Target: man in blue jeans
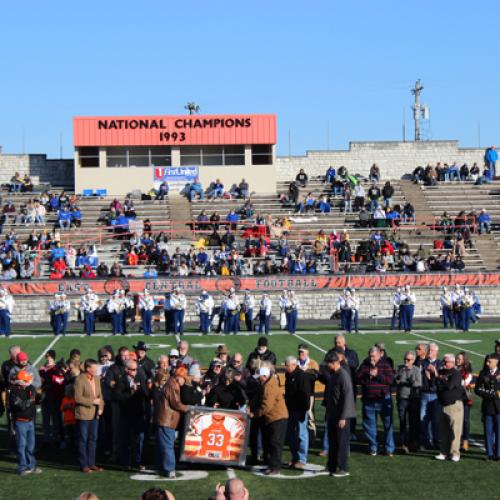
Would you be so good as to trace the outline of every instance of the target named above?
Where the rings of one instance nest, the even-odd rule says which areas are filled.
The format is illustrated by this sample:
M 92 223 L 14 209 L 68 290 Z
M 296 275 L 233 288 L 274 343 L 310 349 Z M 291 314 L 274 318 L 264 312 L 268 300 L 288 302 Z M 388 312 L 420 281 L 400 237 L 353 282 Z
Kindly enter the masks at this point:
M 439 449 L 439 426 L 440 416 L 442 409 L 438 400 L 436 382 L 439 370 L 442 368 L 442 362 L 438 359 L 439 349 L 437 344 L 430 342 L 427 348 L 427 355 L 425 360 L 420 365 L 422 373 L 422 384 L 420 404 L 420 417 L 421 425 L 420 438 L 421 446 L 430 449 Z
M 101 383 L 98 374 L 98 368 L 97 361 L 90 359 L 86 359 L 84 365 L 84 372 L 77 377 L 74 384 L 75 398 L 76 403 L 75 412 L 78 429 L 78 451 L 80 468 L 83 473 L 101 472 L 103 469 L 96 465 L 96 451 L 98 428 L 98 419 L 102 415 L 104 408 L 104 403 L 101 392 Z
M 9 404 L 10 418 L 14 425 L 16 437 L 16 447 L 18 458 L 18 464 L 17 471 L 20 476 L 24 476 L 31 473 L 38 474 L 42 472 L 37 466 L 34 455 L 35 441 L 35 417 L 36 413 L 35 394 L 35 390 L 32 384 L 32 376 L 26 369 L 22 369 L 15 374 L 15 380 L 12 381 L 9 393 Z
M 180 394 L 181 385 L 184 385 L 188 372 L 184 365 L 175 370 L 175 376 L 171 376 L 165 384 L 159 388 L 154 399 L 154 407 L 155 423 L 157 431 L 157 441 L 159 449 L 159 461 L 162 474 L 171 480 L 176 478 L 175 468 L 176 464 L 174 447 L 175 441 L 175 434 L 181 418 L 181 414 L 188 411 L 188 406 L 181 403 Z
M 362 388 L 363 414 L 363 428 L 369 443 L 370 448 L 369 455 L 376 456 L 378 452 L 377 431 L 377 418 L 379 415 L 382 421 L 385 433 L 385 452 L 387 456 L 393 456 L 395 448 L 393 432 L 393 409 L 390 389 L 394 381 L 394 371 L 388 362 L 381 355 L 381 351 L 376 347 L 372 347 L 369 351 L 369 356 L 361 365 L 357 374 L 357 380 Z
M 311 375 L 304 371 L 299 367 L 297 359 L 293 356 L 288 356 L 285 361 L 285 373 L 286 377 L 285 386 L 285 402 L 288 409 L 289 415 L 287 434 L 289 444 L 292 456 L 290 467 L 297 469 L 304 469 L 307 463 L 309 442 L 308 413 L 310 402 L 312 385 L 310 380 Z

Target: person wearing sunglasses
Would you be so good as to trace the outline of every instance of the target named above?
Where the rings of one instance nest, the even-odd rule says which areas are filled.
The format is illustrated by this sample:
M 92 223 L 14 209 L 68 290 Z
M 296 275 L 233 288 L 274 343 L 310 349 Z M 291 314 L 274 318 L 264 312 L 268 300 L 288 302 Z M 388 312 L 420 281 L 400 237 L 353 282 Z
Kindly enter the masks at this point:
M 404 363 L 397 368 L 395 378 L 397 393 L 397 399 L 400 428 L 400 435 L 402 450 L 408 454 L 410 450 L 414 451 L 418 447 L 419 429 L 420 391 L 422 384 L 422 378 L 420 369 L 415 364 L 415 353 L 412 351 L 406 351 L 404 358 Z

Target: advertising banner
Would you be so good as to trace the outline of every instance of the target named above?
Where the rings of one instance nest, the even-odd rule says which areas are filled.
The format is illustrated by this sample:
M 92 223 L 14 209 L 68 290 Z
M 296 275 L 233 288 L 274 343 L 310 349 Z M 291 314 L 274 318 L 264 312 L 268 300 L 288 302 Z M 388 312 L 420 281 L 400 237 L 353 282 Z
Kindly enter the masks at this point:
M 195 178 L 199 176 L 199 170 L 197 166 L 183 166 L 181 167 L 154 167 L 153 181 L 155 189 L 158 189 L 162 182 L 167 181 L 172 192 L 179 192 L 185 187 L 186 183 L 192 183 Z
M 191 277 L 181 278 L 169 277 L 153 279 L 139 279 L 111 278 L 107 280 L 85 280 L 81 279 L 67 280 L 40 280 L 3 282 L 3 286 L 13 295 L 45 295 L 63 292 L 69 295 L 81 295 L 90 287 L 97 294 L 111 294 L 116 288 L 122 288 L 134 293 L 141 293 L 146 289 L 155 294 L 170 292 L 176 287 L 188 294 L 198 294 L 203 290 L 226 293 L 231 287 L 238 291 L 247 289 L 255 292 L 274 291 L 286 289 L 297 291 L 316 291 L 339 290 L 347 288 L 366 289 L 394 288 L 409 285 L 416 288 L 451 286 L 458 284 L 462 286 L 500 286 L 500 273 L 493 273 L 413 274 L 357 275 L 319 275 L 315 276 L 287 275 L 276 275 L 261 277 L 241 277 L 235 276 L 210 278 L 206 277 Z
M 180 450 L 180 461 L 195 463 L 209 463 L 226 466 L 237 465 L 245 465 L 249 433 L 249 418 L 248 414 L 240 411 L 219 409 L 203 407 L 190 407 L 185 419 L 184 437 Z

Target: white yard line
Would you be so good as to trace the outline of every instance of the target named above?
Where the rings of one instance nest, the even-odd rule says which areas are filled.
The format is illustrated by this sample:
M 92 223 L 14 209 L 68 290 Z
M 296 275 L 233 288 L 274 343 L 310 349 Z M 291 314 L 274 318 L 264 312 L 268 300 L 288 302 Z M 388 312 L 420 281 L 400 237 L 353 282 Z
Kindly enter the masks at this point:
M 53 339 L 45 349 L 35 361 L 34 360 L 33 366 L 35 366 L 36 367 L 41 360 L 42 360 L 45 355 L 56 343 L 61 337 L 62 339 L 62 335 L 57 335 L 59 336 L 55 336 Z
M 300 339 L 307 344 L 313 347 L 319 351 L 325 354 L 326 354 L 327 351 L 311 342 L 310 341 L 305 339 L 299 335 L 297 334 L 293 335 L 293 336 Z
M 458 349 L 469 353 L 479 357 L 484 360 L 485 355 L 480 353 L 475 352 L 462 347 L 462 345 L 457 345 L 451 344 L 441 340 L 438 338 L 427 337 L 423 335 L 411 332 L 410 331 L 410 335 L 423 339 L 440 344 L 442 344 L 455 350 Z

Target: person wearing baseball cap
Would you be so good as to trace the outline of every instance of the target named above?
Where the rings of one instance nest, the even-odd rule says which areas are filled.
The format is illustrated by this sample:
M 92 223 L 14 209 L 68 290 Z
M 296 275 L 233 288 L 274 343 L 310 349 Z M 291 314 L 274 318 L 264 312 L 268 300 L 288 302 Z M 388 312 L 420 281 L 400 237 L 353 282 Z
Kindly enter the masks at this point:
M 20 369 L 15 375 L 10 388 L 9 395 L 9 405 L 12 421 L 14 425 L 18 459 L 17 473 L 22 477 L 28 474 L 38 474 L 42 472 L 37 466 L 36 460 L 34 455 L 35 443 L 35 427 L 36 405 L 35 401 L 36 389 L 32 386 L 33 376 L 27 369 Z
M 36 390 L 41 388 L 41 379 L 38 370 L 32 366 L 29 362 L 29 358 L 27 353 L 21 350 L 16 356 L 15 362 L 16 362 L 15 366 L 10 370 L 9 375 L 9 379 L 11 382 L 15 380 L 18 372 L 22 370 L 27 371 L 31 375 L 32 379 L 31 384 Z

